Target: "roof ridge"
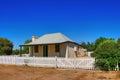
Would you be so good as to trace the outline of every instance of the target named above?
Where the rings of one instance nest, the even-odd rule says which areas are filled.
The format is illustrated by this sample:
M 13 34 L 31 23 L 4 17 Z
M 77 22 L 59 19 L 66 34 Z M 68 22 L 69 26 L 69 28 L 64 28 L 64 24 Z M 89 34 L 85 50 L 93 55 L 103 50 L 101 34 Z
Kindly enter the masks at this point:
M 58 34 L 62 34 L 60 32 L 56 32 L 56 33 L 44 34 L 45 35 L 49 35 Z
M 65 34 L 60 33 L 65 40 L 68 40 L 68 38 L 71 42 L 72 40 L 71 39 L 64 35 Z

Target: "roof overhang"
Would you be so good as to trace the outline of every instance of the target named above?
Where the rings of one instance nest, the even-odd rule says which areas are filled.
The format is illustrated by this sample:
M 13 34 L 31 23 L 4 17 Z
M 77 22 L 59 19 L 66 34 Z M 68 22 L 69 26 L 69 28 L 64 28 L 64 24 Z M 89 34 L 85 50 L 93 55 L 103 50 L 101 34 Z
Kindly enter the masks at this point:
M 69 41 L 65 41 L 67 42 L 55 43 L 50 43 L 38 44 L 28 44 L 18 45 L 21 46 L 29 46 L 42 45 L 48 45 L 59 44 L 68 43 L 72 43 L 78 45 L 80 45 L 78 43 Z

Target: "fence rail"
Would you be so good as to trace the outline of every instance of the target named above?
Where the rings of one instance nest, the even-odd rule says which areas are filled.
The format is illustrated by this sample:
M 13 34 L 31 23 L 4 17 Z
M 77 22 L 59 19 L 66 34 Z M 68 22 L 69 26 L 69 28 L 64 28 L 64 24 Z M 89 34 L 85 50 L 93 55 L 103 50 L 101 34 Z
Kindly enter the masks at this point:
M 88 69 L 92 70 L 90 69 L 95 69 L 94 66 L 95 59 L 93 58 L 66 58 L 52 57 L 46 57 L 48 58 L 44 57 L 25 57 L 11 56 L 0 56 L 0 64 L 4 64 L 19 65 L 26 65 L 31 66 L 46 67 L 52 67 L 61 68 L 65 68 L 80 69 Z

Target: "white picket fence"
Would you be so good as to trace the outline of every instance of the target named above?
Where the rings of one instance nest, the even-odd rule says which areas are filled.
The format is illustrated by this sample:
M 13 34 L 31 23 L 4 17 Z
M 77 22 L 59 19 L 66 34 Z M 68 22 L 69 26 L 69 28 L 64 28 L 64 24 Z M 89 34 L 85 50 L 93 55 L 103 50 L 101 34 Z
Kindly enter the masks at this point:
M 94 66 L 95 59 L 93 58 L 66 58 L 52 57 L 25 57 L 11 56 L 0 56 L 0 64 L 4 64 L 17 65 L 26 65 L 30 66 L 43 67 L 50 67 L 61 68 L 65 68 L 69 69 L 67 68 L 78 69 L 87 69 L 91 70 L 95 69 Z

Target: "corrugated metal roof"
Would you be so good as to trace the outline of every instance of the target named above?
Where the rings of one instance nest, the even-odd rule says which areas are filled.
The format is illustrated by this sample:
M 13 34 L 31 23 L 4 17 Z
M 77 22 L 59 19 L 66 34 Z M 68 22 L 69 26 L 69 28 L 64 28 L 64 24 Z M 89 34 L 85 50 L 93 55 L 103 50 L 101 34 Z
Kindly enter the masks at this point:
M 73 41 L 61 33 L 53 33 L 51 34 L 46 34 L 42 36 L 34 41 L 28 44 L 24 44 L 26 45 L 30 45 L 43 44 L 53 44 L 58 43 L 69 42 L 67 41 L 72 42 L 73 42 Z

